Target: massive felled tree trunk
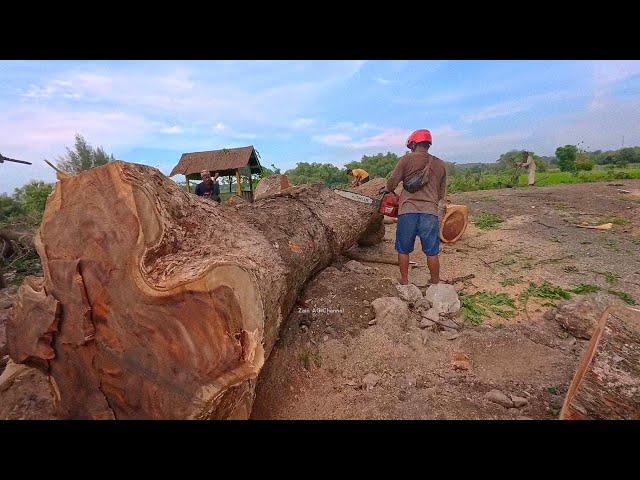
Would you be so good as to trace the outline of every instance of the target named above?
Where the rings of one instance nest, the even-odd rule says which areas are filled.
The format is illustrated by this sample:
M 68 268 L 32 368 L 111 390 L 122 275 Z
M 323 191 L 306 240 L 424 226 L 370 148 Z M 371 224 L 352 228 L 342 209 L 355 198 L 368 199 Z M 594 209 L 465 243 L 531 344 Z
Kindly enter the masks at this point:
M 591 338 L 590 342 L 567 393 L 560 417 L 562 419 L 640 419 L 640 310 L 632 308 L 613 306 L 605 310 Z
M 73 177 L 60 179 L 49 201 L 35 242 L 44 270 L 44 281 L 29 280 L 20 289 L 19 300 L 8 325 L 9 349 L 13 360 L 37 365 L 49 372 L 59 416 L 70 418 L 247 418 L 250 412 L 257 375 L 277 339 L 280 326 L 290 312 L 303 285 L 310 276 L 330 264 L 334 257 L 354 244 L 363 231 L 380 216 L 369 206 L 340 197 L 320 184 L 297 187 L 255 202 L 226 207 L 188 194 L 154 168 L 121 162 L 114 162 Z

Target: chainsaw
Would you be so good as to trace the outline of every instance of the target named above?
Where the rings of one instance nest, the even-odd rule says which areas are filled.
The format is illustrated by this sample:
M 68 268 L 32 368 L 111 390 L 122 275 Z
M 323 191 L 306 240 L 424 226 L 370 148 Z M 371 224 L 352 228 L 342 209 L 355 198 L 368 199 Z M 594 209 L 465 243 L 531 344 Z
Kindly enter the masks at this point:
M 372 205 L 379 214 L 396 218 L 398 214 L 399 196 L 392 192 L 388 192 L 383 188 L 378 192 L 379 197 L 374 198 L 351 191 L 339 189 L 334 189 L 334 192 L 342 197 L 362 203 Z

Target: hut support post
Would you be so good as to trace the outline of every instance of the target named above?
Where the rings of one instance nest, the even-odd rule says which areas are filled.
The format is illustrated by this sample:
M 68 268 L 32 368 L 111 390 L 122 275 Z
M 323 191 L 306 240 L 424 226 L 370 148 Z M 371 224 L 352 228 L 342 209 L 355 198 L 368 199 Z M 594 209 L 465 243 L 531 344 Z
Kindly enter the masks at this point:
M 239 196 L 242 196 L 241 182 L 241 178 L 239 169 L 236 169 L 237 188 L 236 194 Z

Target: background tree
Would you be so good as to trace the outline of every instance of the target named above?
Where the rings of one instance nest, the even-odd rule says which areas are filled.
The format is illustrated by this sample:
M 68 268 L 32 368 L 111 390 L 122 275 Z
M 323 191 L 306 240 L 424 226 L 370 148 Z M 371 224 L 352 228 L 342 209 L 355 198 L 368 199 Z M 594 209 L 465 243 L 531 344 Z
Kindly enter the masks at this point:
M 330 163 L 313 163 L 301 162 L 296 164 L 296 167 L 285 172 L 292 184 L 295 185 L 306 183 L 323 183 L 329 187 L 333 187 L 349 183 L 349 177 L 345 174 L 345 169 L 341 169 Z
M 581 152 L 576 155 L 575 166 L 577 171 L 589 171 L 594 168 L 595 162 L 588 156 L 586 152 Z
M 66 147 L 67 153 L 66 155 L 58 158 L 57 163 L 58 168 L 70 174 L 77 174 L 83 171 L 91 169 L 98 166 L 104 165 L 111 161 L 115 160 L 113 155 L 107 155 L 105 151 L 101 147 L 95 148 L 88 144 L 82 135 L 76 133 L 75 140 L 74 151 Z
M 578 148 L 574 145 L 566 145 L 563 147 L 558 147 L 556 150 L 555 155 L 558 160 L 557 164 L 561 171 L 565 171 L 576 172 L 576 159 L 578 152 Z
M 44 211 L 47 199 L 53 188 L 53 184 L 49 184 L 42 181 L 31 181 L 23 186 L 14 190 L 13 196 L 3 195 L 0 196 L 0 226 L 5 225 L 22 225 L 35 228 L 40 224 Z
M 364 155 L 360 161 L 354 161 L 346 164 L 346 167 L 353 169 L 360 168 L 368 172 L 371 178 L 381 177 L 385 178 L 388 177 L 395 167 L 398 161 L 398 156 L 390 151 L 385 154 L 380 153 L 370 156 Z
M 626 148 L 620 149 L 615 157 L 614 164 L 620 167 L 626 167 L 630 163 L 635 163 L 640 162 L 640 156 L 638 153 L 636 148 L 630 148 Z
M 275 175 L 279 175 L 281 174 L 281 170 L 272 163 L 271 165 L 271 169 L 263 166 L 262 167 L 261 173 L 259 175 L 259 179 L 269 177 L 267 176 Z
M 519 177 L 522 171 L 519 165 L 526 160 L 525 151 L 521 150 L 511 150 L 501 155 L 496 162 L 497 170 L 502 171 L 508 175 L 508 179 L 505 186 L 510 187 L 518 186 Z

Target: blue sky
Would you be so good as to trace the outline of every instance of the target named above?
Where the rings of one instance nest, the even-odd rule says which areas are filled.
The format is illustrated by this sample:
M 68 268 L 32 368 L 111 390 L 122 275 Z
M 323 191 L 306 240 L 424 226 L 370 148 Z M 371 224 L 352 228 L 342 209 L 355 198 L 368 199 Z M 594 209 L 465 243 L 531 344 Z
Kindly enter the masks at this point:
M 530 149 L 541 155 L 552 155 L 557 146 L 583 141 L 590 150 L 620 148 L 623 135 L 625 146 L 640 145 L 640 61 L 400 61 L 0 61 L 0 154 L 34 162 L 33 166 L 0 164 L 0 192 L 10 192 L 32 179 L 55 181 L 54 173 L 42 160 L 54 160 L 65 152 L 65 146 L 72 146 L 75 132 L 81 133 L 93 146 L 101 146 L 118 159 L 155 166 L 168 174 L 183 152 L 255 145 L 265 166 L 275 165 L 286 171 L 298 162 L 330 162 L 340 166 L 363 155 L 389 151 L 402 154 L 407 135 L 414 129 L 429 128 L 433 134 L 432 153 L 446 160 L 460 163 L 494 161 L 500 154 L 511 149 Z

